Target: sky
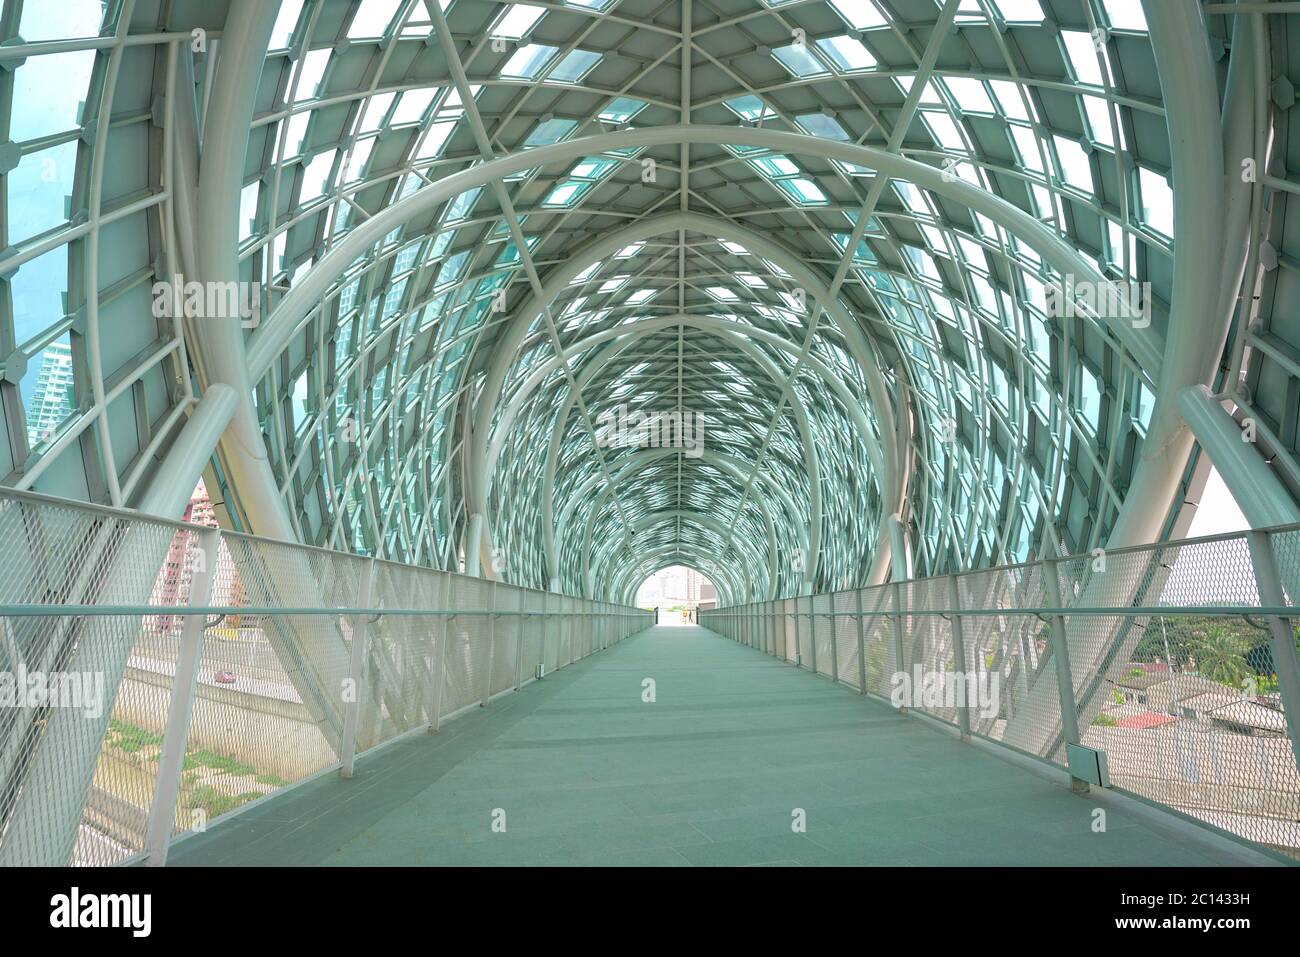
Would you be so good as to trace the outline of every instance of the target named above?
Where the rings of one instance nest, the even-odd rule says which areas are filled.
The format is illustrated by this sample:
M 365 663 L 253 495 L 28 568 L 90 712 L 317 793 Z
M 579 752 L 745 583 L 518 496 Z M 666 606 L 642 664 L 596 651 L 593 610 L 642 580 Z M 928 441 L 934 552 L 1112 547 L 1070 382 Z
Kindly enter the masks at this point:
M 1250 527 L 1243 514 L 1223 482 L 1217 470 L 1211 469 L 1201 500 L 1186 537 L 1192 537 L 1244 530 Z

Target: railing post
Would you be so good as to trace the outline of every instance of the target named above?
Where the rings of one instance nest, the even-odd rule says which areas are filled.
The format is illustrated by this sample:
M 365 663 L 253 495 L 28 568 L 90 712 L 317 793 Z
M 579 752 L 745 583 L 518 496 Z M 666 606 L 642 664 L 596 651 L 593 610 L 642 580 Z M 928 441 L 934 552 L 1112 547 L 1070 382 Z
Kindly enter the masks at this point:
M 1268 621 L 1271 653 L 1285 715 L 1294 758 L 1300 770 L 1300 668 L 1293 636 L 1294 628 L 1290 617 L 1268 615 Z M 1271 539 L 1267 531 L 1257 529 L 1246 532 L 1261 605 L 1279 607 L 1287 605 Z
M 359 721 L 361 692 L 367 655 L 367 636 L 369 613 L 363 612 L 353 616 L 349 672 L 352 689 L 352 700 L 345 702 L 343 729 L 340 742 L 340 778 L 349 779 L 353 776 L 356 748 L 356 734 Z M 370 558 L 364 564 L 359 585 L 358 602 L 362 608 L 368 608 L 373 564 L 374 559 Z
M 539 662 L 544 668 L 546 660 L 547 640 L 550 629 L 551 617 L 549 613 L 550 597 L 550 591 L 543 592 L 542 611 L 542 635 L 539 654 Z
M 570 597 L 564 601 L 563 624 L 565 639 L 567 659 L 564 666 L 570 666 L 574 660 L 575 631 L 576 627 L 574 620 L 572 603 L 574 599 Z
M 976 676 L 968 672 L 965 653 L 963 625 L 960 613 L 960 593 L 956 575 L 949 574 L 947 594 L 951 617 L 949 621 L 950 629 L 950 639 L 953 649 L 954 667 L 960 680 L 963 691 L 961 702 L 957 708 L 957 717 L 962 741 L 967 742 L 971 741 L 970 712 L 970 695 L 977 686 L 977 682 L 973 680 Z
M 866 695 L 867 691 L 865 661 L 865 620 L 863 615 L 862 598 L 862 589 L 858 587 L 855 591 L 856 605 L 858 672 L 860 694 Z
M 524 645 L 525 625 L 527 621 L 525 610 L 527 590 L 520 586 L 519 595 L 517 630 L 516 677 L 515 692 L 521 690 L 523 682 L 524 666 Z
M 829 598 L 831 606 L 831 613 L 829 619 L 830 629 L 831 633 L 830 638 L 832 673 L 831 675 L 833 683 L 839 683 L 838 658 L 837 623 L 839 621 L 835 615 L 835 600 L 833 594 Z
M 186 615 L 182 628 L 171 699 L 145 835 L 145 861 L 148 866 L 161 866 L 165 864 L 173 827 L 202 653 L 207 617 L 205 613 Z M 198 533 L 198 554 L 202 559 L 202 566 L 194 568 L 187 603 L 192 606 L 205 607 L 211 604 L 212 585 L 219 554 L 220 534 L 217 529 L 206 529 Z
M 1041 563 L 1047 595 L 1053 609 L 1050 621 L 1053 654 L 1062 722 L 1062 732 L 1064 744 L 1080 744 L 1077 709 L 1064 613 L 1065 608 L 1060 587 L 1057 560 L 1044 558 Z M 1076 793 L 1089 793 L 1089 782 L 1071 775 L 1071 788 Z
M 894 626 L 894 646 L 895 668 L 897 674 L 906 674 L 906 663 L 904 657 L 904 634 L 903 615 L 904 593 L 903 582 L 895 581 L 892 586 L 893 590 L 894 610 L 892 617 Z M 904 704 L 898 710 L 905 714 L 909 708 Z M 912 692 L 916 694 L 916 688 Z
M 439 730 L 443 696 L 446 683 L 447 659 L 447 650 L 450 643 L 455 615 L 442 615 L 442 634 L 439 648 L 435 654 L 435 663 L 436 673 L 433 684 L 429 733 L 435 733 Z M 440 611 L 449 611 L 452 575 L 447 571 L 444 576 Z
M 816 620 L 812 593 L 807 596 L 808 616 L 808 620 L 810 635 L 810 648 L 811 668 L 812 674 L 817 674 L 817 643 Z
M 496 581 L 492 579 L 489 583 L 488 592 L 488 648 L 487 665 L 485 672 L 483 696 L 480 703 L 480 707 L 487 707 L 491 696 L 492 676 L 495 654 L 496 619 L 495 606 L 496 590 L 497 586 Z

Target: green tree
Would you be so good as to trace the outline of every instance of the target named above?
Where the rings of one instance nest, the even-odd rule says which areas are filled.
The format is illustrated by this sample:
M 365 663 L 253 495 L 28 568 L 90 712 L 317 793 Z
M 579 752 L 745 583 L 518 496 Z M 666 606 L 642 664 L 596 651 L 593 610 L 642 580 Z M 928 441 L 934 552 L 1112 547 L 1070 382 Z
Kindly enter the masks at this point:
M 1250 643 L 1240 636 L 1219 625 L 1212 625 L 1207 628 L 1204 634 L 1193 642 L 1193 651 L 1201 675 L 1214 681 L 1234 687 L 1240 687 L 1242 682 L 1251 672 L 1245 657 L 1250 648 Z

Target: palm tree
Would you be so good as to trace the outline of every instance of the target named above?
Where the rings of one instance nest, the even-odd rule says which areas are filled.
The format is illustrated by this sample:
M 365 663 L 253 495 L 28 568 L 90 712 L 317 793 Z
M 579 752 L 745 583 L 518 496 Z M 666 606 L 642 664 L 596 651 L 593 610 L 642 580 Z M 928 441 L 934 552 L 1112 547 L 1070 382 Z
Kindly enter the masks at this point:
M 1208 679 L 1239 689 L 1243 680 L 1252 673 L 1244 657 L 1251 647 L 1248 641 L 1224 627 L 1216 625 L 1208 627 L 1204 636 L 1194 640 L 1193 649 L 1200 674 Z

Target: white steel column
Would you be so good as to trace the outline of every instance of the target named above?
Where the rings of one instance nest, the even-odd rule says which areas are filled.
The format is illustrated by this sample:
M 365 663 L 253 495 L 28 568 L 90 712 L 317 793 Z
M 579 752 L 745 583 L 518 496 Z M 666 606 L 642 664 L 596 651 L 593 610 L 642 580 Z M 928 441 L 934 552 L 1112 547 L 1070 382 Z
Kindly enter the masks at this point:
M 182 628 L 169 708 L 146 828 L 144 851 L 147 866 L 164 866 L 173 829 L 202 653 L 207 614 L 187 614 Z M 188 604 L 202 609 L 210 604 L 220 544 L 220 532 L 214 528 L 198 532 L 198 548 L 195 554 L 201 560 L 193 566 Z

